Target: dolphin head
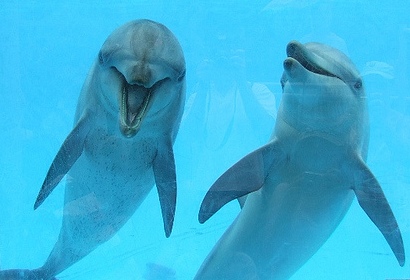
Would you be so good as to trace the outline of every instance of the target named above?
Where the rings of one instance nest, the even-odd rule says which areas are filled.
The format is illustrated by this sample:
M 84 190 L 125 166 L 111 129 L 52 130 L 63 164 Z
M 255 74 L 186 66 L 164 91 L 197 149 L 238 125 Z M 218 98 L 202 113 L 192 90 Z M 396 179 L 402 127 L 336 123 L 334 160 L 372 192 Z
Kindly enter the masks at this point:
M 181 89 L 185 81 L 185 62 L 182 50 L 176 38 L 164 25 L 148 20 L 137 20 L 124 25 L 113 32 L 104 43 L 98 55 L 97 62 L 101 79 L 101 91 L 106 101 L 119 115 L 120 132 L 127 137 L 133 137 L 137 133 L 145 118 L 149 115 L 153 115 L 166 107 L 176 99 L 181 99 Z
M 281 81 L 283 92 L 283 97 L 278 117 L 289 126 L 293 128 L 300 133 L 316 133 L 326 135 L 332 135 L 335 139 L 359 145 L 363 135 L 363 127 L 367 118 L 367 113 L 363 83 L 358 71 L 348 57 L 338 50 L 323 44 L 315 43 L 302 44 L 292 40 L 287 47 L 287 57 L 284 61 L 284 71 Z

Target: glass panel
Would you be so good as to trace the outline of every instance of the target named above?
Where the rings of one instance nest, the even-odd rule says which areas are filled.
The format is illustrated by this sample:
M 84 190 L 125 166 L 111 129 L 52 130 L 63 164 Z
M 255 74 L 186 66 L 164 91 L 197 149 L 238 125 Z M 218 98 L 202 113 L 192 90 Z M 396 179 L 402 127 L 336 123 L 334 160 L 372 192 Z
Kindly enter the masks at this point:
M 405 1 L 309 1 L 283 0 L 261 1 L 141 1 L 9 1 L 1 4 L 0 101 L 0 279 L 34 279 L 29 276 L 65 279 L 194 279 L 252 279 L 410 279 L 409 264 L 403 265 L 402 249 L 410 253 L 410 144 L 410 20 L 410 5 Z M 150 19 L 167 27 L 145 21 L 117 30 L 126 23 L 137 19 Z M 175 173 L 177 192 L 175 219 L 173 214 Z M 51 164 L 58 153 L 44 188 L 40 191 Z M 48 262 L 44 264 L 57 242 Z M 57 184 L 68 169 L 68 174 Z

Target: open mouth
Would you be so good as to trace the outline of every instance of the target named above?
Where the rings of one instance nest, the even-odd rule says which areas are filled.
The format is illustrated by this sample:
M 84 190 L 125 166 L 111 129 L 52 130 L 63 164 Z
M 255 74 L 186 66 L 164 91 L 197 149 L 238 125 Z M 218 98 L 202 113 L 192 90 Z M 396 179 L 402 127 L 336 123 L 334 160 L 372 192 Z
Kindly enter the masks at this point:
M 147 112 L 152 93 L 152 88 L 146 88 L 140 85 L 136 85 L 128 84 L 126 81 L 121 94 L 120 113 L 120 128 L 123 135 L 127 137 L 131 137 L 135 136 L 141 126 L 142 120 Z
M 321 59 L 319 57 L 315 57 L 316 55 L 307 50 L 306 47 L 298 43 L 293 42 L 288 44 L 287 49 L 287 53 L 288 57 L 294 58 L 296 60 L 306 69 L 311 72 L 321 75 L 332 77 L 335 77 L 341 79 L 341 78 L 334 74 L 328 71 L 319 65 L 316 60 L 317 60 Z

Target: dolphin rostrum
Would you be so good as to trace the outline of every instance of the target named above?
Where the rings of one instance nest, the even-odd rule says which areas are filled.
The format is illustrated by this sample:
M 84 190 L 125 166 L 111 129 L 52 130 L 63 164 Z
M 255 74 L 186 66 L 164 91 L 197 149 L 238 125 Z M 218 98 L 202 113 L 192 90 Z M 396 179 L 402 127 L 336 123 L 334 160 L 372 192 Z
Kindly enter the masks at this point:
M 105 41 L 95 61 L 83 86 L 76 111 L 74 128 L 65 140 L 53 161 L 36 200 L 34 208 L 39 207 L 58 184 L 63 177 L 67 174 L 62 225 L 58 239 L 43 267 L 33 270 L 8 270 L 0 272 L 0 279 L 50 279 L 81 259 L 109 239 L 124 225 L 137 209 L 155 184 L 158 192 L 162 213 L 166 238 L 171 234 L 175 211 L 176 197 L 176 180 L 173 145 L 182 115 L 185 96 L 185 61 L 182 49 L 175 36 L 164 25 L 148 20 L 136 20 L 119 27 Z
M 274 131 L 269 143 L 246 156 L 226 171 L 211 187 L 203 199 L 199 213 L 199 220 L 202 224 L 229 201 L 247 196 L 241 212 L 217 243 L 200 268 L 195 279 L 288 279 L 323 245 L 339 224 L 349 208 L 355 195 L 362 208 L 385 237 L 400 265 L 404 266 L 405 256 L 401 234 L 395 218 L 378 182 L 366 164 L 368 141 L 368 115 L 364 87 L 358 72 L 350 60 L 340 51 L 320 43 L 309 43 L 304 45 L 292 40 L 287 47 L 287 57 L 284 62 L 284 73 L 281 80 L 283 95 Z

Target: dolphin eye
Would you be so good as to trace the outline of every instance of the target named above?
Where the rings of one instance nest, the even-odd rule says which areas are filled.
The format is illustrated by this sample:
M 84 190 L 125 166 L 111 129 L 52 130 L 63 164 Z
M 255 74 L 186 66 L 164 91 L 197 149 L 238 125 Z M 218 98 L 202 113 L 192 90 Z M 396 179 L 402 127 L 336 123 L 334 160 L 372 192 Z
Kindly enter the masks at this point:
M 362 81 L 360 80 L 358 81 L 354 84 L 354 88 L 358 90 L 360 90 L 362 87 Z
M 104 62 L 104 56 L 101 50 L 98 55 L 98 60 L 100 64 L 104 64 L 105 60 Z
M 186 73 L 185 69 L 178 78 L 177 81 L 180 82 L 182 81 L 186 74 Z

